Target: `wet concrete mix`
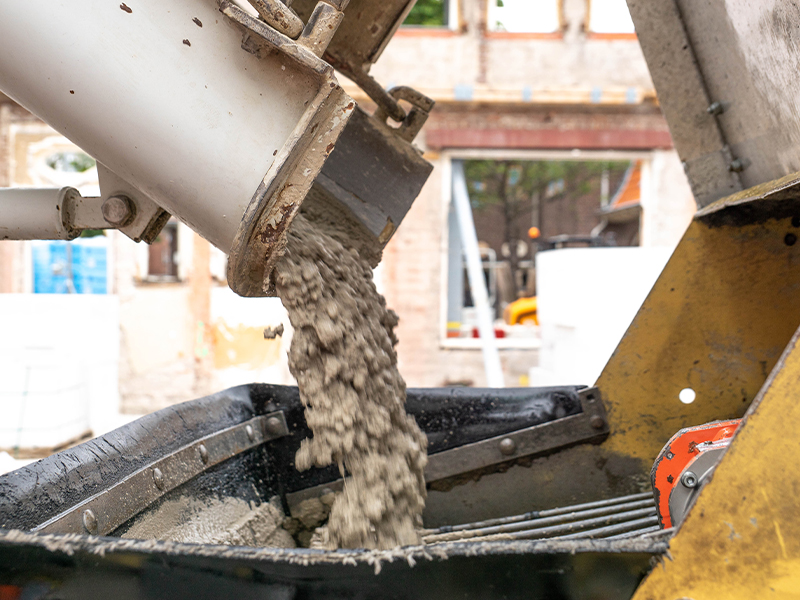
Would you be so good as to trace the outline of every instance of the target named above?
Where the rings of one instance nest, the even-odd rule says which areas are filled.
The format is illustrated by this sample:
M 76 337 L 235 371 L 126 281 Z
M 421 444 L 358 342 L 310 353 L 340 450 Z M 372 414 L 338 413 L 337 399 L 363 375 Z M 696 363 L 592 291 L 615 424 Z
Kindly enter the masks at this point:
M 322 532 L 321 545 L 328 548 L 357 548 L 384 549 L 420 543 L 419 530 L 426 495 L 423 471 L 426 463 L 426 437 L 405 410 L 406 387 L 397 367 L 395 327 L 399 319 L 375 288 L 371 267 L 345 235 L 339 235 L 322 219 L 312 221 L 298 213 L 289 232 L 285 254 L 276 269 L 276 290 L 288 312 L 294 332 L 289 354 L 289 367 L 298 384 L 307 422 L 314 436 L 304 441 L 295 459 L 298 470 L 337 464 L 345 479 L 344 490 L 334 498 L 327 527 Z

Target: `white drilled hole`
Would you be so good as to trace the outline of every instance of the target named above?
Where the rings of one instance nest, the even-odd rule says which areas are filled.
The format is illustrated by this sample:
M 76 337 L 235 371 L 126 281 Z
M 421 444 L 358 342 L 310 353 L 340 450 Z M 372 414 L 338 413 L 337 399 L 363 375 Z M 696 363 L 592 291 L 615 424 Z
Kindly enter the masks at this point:
M 696 398 L 696 393 L 693 389 L 689 388 L 683 388 L 679 393 L 679 399 L 682 403 L 686 404 L 690 404 L 694 402 Z

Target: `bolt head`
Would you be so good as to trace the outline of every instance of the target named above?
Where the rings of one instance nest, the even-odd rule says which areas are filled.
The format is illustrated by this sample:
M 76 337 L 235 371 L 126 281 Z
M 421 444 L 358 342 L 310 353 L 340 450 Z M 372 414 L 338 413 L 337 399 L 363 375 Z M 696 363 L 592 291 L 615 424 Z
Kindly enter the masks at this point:
M 270 417 L 266 422 L 266 431 L 272 435 L 279 435 L 283 430 L 283 425 L 280 419 L 276 417 Z
M 591 416 L 590 423 L 591 427 L 595 429 L 600 430 L 604 428 L 606 423 L 602 417 L 598 415 Z
M 201 444 L 198 449 L 199 453 L 201 459 L 204 464 L 207 464 L 209 460 L 209 456 L 208 451 L 204 444 Z
M 504 455 L 509 456 L 515 453 L 517 448 L 516 442 L 510 438 L 504 438 L 499 444 L 499 448 L 500 452 Z
M 731 161 L 728 167 L 728 171 L 737 173 L 741 172 L 745 169 L 745 165 L 743 161 L 737 158 Z
M 116 227 L 123 227 L 131 223 L 135 215 L 135 207 L 131 200 L 125 196 L 120 195 L 118 196 L 112 196 L 105 200 L 101 208 L 104 219 L 110 224 Z
M 245 429 L 248 438 L 251 442 L 255 439 L 255 434 L 253 429 L 251 425 L 247 425 Z
M 83 525 L 86 531 L 91 534 L 97 534 L 98 530 L 98 523 L 95 515 L 91 509 L 85 509 L 82 515 L 82 519 Z
M 163 490 L 164 486 L 164 480 L 162 471 L 158 468 L 154 468 L 153 475 L 154 482 L 156 486 L 159 490 Z
M 698 482 L 697 476 L 691 471 L 686 471 L 681 477 L 681 482 L 685 487 L 689 488 L 693 488 L 697 486 Z

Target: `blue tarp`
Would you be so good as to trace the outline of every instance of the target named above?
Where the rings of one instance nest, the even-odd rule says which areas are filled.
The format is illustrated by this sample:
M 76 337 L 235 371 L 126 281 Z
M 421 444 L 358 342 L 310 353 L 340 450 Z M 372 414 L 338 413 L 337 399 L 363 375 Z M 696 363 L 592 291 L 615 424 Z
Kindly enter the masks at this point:
M 79 238 L 70 242 L 58 241 L 37 242 L 32 245 L 33 271 L 33 293 L 44 293 L 57 294 L 61 293 L 104 294 L 108 293 L 107 258 L 107 238 L 103 237 Z M 71 280 L 69 265 L 71 261 Z

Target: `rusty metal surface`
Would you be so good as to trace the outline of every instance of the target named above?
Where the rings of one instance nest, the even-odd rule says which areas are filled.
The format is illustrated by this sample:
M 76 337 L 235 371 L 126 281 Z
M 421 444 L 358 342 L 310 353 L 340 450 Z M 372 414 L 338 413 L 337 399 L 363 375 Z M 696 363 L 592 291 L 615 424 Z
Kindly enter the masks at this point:
M 318 173 L 333 149 L 355 106 L 355 102 L 344 92 L 335 79 L 332 68 L 303 46 L 280 34 L 263 22 L 252 17 L 232 3 L 225 0 L 219 4 L 221 12 L 240 26 L 252 45 L 250 51 L 258 52 L 263 48 L 284 53 L 287 57 L 301 65 L 317 79 L 318 92 L 270 168 L 246 209 L 229 254 L 227 277 L 229 285 L 233 291 L 242 296 L 256 297 L 274 293 L 265 282 L 282 254 L 286 232 Z M 277 165 L 283 165 L 281 172 L 277 172 Z
M 33 532 L 52 533 L 86 533 L 106 535 L 148 507 L 165 494 L 187 482 L 206 470 L 256 446 L 288 434 L 287 424 L 282 411 L 252 418 L 245 422 L 203 437 L 150 463 L 103 491 L 66 510 L 34 528 Z
M 293 39 L 295 39 L 303 32 L 304 25 L 303 21 L 291 10 L 284 4 L 278 0 L 247 0 L 264 20 L 275 29 Z
M 416 90 L 407 86 L 398 86 L 388 90 L 388 96 L 396 101 L 403 100 L 410 104 L 411 108 L 401 121 L 399 127 L 390 129 L 393 133 L 407 142 L 412 142 L 423 126 L 435 104 L 433 100 Z M 377 121 L 386 125 L 391 114 L 387 111 L 386 104 L 379 104 L 373 116 Z
M 713 597 L 748 600 L 755 598 L 796 598 L 800 585 L 800 471 L 797 466 L 798 443 L 797 426 L 800 421 L 800 405 L 796 400 L 800 379 L 800 330 L 794 336 L 745 416 L 728 450 L 709 481 L 702 489 L 670 545 L 671 559 L 650 574 L 635 595 L 638 600 L 671 600 L 682 597 L 700 599 Z
M 298 43 L 309 49 L 317 56 L 322 56 L 336 33 L 344 17 L 344 13 L 327 2 L 320 1 L 311 13 L 303 30 L 298 39 Z
M 395 95 L 410 102 L 413 106 L 408 115 L 400 108 L 402 124 L 396 130 L 385 123 L 358 112 L 350 125 L 356 105 L 337 83 L 332 68 L 318 57 L 341 20 L 342 13 L 329 3 L 320 2 L 296 43 L 254 18 L 230 2 L 223 0 L 219 9 L 241 27 L 245 36 L 244 47 L 253 53 L 278 50 L 317 76 L 319 92 L 274 162 L 247 208 L 233 244 L 228 265 L 228 282 L 233 291 L 242 296 L 274 295 L 274 286 L 269 276 L 283 251 L 286 232 L 305 198 L 332 200 L 356 229 L 363 229 L 371 240 L 364 252 L 367 260 L 376 264 L 382 248 L 392 237 L 433 168 L 410 143 L 425 121 L 433 102 L 408 88 L 397 88 Z M 292 155 L 298 161 L 279 175 L 273 172 L 275 165 L 284 164 Z
M 416 0 L 351 0 L 345 10 L 345 19 L 327 50 L 325 59 L 346 74 L 358 70 L 368 71 L 370 65 L 376 62 L 389 40 L 413 6 Z M 292 7 L 304 21 L 308 20 L 317 4 L 317 0 L 294 0 Z

